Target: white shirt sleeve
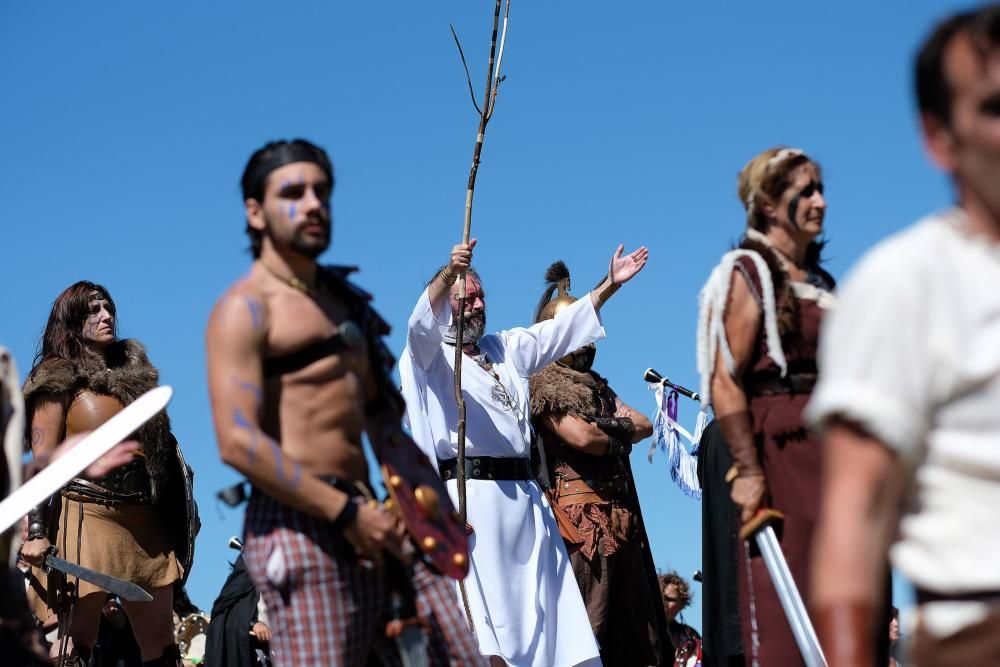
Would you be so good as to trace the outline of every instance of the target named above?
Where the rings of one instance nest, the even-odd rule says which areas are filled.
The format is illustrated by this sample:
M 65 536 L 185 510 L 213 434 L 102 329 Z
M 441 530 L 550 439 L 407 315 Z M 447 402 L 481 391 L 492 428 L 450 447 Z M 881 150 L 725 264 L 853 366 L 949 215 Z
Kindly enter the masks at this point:
M 805 413 L 806 419 L 819 429 L 838 416 L 857 423 L 867 432 L 910 461 L 923 458 L 932 405 L 933 357 L 929 344 L 933 313 L 929 312 L 924 289 L 915 273 L 905 268 L 914 264 L 914 258 L 906 256 L 906 246 L 893 244 L 876 248 L 863 259 L 844 283 L 837 305 L 825 319 L 821 330 L 818 360 L 819 381 Z
M 589 294 L 564 308 L 552 319 L 539 322 L 528 328 L 517 328 L 505 331 L 500 334 L 513 363 L 524 378 L 533 374 L 550 363 L 583 346 L 605 337 L 605 332 L 599 315 Z
M 429 292 L 426 288 L 421 295 L 408 321 L 407 342 L 406 347 L 416 366 L 424 371 L 428 370 L 435 357 L 439 352 L 444 335 L 451 326 L 452 312 L 450 301 L 446 299 L 441 316 L 435 316 L 429 300 Z

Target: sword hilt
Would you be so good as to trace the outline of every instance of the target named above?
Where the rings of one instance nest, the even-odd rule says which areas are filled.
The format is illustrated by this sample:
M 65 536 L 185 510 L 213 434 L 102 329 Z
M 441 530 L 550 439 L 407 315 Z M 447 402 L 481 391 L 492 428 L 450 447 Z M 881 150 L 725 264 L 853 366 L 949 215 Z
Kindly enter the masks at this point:
M 46 550 L 43 555 L 40 567 L 43 573 L 47 575 L 51 574 L 53 568 L 49 565 L 48 560 L 50 556 L 56 556 L 58 552 L 55 545 L 50 545 Z
M 745 540 L 749 539 L 757 532 L 764 527 L 773 523 L 782 521 L 784 517 L 782 513 L 773 509 L 768 508 L 759 510 L 750 520 L 743 524 L 739 531 L 740 539 Z

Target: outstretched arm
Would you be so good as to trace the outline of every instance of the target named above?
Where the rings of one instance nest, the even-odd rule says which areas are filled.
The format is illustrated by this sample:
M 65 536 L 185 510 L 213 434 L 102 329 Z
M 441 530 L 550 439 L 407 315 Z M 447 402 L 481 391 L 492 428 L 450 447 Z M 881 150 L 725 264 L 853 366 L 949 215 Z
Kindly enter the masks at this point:
M 648 250 L 644 245 L 632 252 L 623 256 L 624 244 L 619 244 L 609 264 L 608 274 L 596 288 L 589 293 L 595 309 L 599 309 L 619 288 L 642 270 L 648 259 Z
M 256 486 L 280 502 L 305 513 L 343 525 L 344 534 L 360 553 L 371 553 L 382 546 L 391 528 L 391 521 L 381 510 L 364 505 L 350 507 L 347 495 L 320 480 L 285 455 L 279 444 L 260 429 L 259 420 L 263 397 L 262 361 L 268 323 L 266 305 L 253 294 L 230 292 L 219 301 L 211 315 L 206 336 L 209 388 L 218 444 L 222 460 L 243 474 Z

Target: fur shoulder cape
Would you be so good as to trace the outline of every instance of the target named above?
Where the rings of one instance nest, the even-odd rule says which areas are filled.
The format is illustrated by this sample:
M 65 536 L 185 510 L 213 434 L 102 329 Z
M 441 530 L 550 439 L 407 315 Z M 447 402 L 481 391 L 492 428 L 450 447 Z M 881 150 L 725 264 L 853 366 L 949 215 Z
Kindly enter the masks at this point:
M 126 406 L 147 391 L 158 386 L 158 371 L 150 362 L 141 343 L 130 338 L 112 343 L 103 357 L 93 354 L 86 354 L 72 360 L 53 358 L 38 364 L 29 374 L 23 389 L 26 408 L 26 430 L 30 432 L 35 400 L 44 395 L 51 395 L 67 407 L 75 394 L 84 389 L 100 394 L 114 396 Z M 141 444 L 146 458 L 147 468 L 156 488 L 163 489 L 165 484 L 169 484 L 176 457 L 176 444 L 170 432 L 170 423 L 165 411 L 161 411 L 138 430 L 134 436 Z
M 596 415 L 595 393 L 599 388 L 599 379 L 603 379 L 595 373 L 581 373 L 559 363 L 552 363 L 530 377 L 529 382 L 531 415 L 535 417 L 548 413 L 557 414 L 570 414 L 582 417 L 592 417 Z

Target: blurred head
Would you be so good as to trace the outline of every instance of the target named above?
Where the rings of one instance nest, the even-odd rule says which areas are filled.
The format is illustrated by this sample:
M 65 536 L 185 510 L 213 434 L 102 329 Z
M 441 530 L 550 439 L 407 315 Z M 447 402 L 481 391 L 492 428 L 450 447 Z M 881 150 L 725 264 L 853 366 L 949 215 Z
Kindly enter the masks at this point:
M 334 183 L 332 165 L 324 150 L 305 140 L 271 142 L 255 152 L 247 163 L 241 181 L 246 213 L 247 233 L 251 241 L 251 251 L 255 259 L 260 257 L 265 239 L 280 251 L 291 251 L 312 259 L 316 258 L 328 247 L 331 237 L 330 199 Z
M 777 225 L 794 239 L 804 245 L 822 234 L 826 205 L 820 167 L 800 149 L 776 147 L 764 151 L 753 158 L 742 168 L 738 180 L 738 194 L 747 212 L 747 226 L 767 235 Z
M 658 576 L 666 618 L 668 622 L 672 622 L 678 614 L 690 604 L 692 597 L 688 583 L 675 571 L 671 571 Z
M 36 362 L 53 357 L 68 359 L 76 358 L 87 349 L 102 351 L 116 339 L 116 307 L 106 287 L 87 281 L 79 281 L 66 289 L 54 301 L 42 339 Z
M 900 637 L 899 610 L 895 607 L 892 607 L 892 614 L 889 626 L 889 641 L 893 644 L 899 641 Z
M 1000 174 L 1000 45 L 1000 5 L 992 4 L 975 11 L 955 15 L 937 26 L 921 47 L 915 62 L 915 87 L 925 141 L 932 160 L 952 176 L 958 187 L 961 202 L 966 205 L 973 201 L 984 205 L 994 221 L 1000 221 L 1000 189 L 997 185 Z

